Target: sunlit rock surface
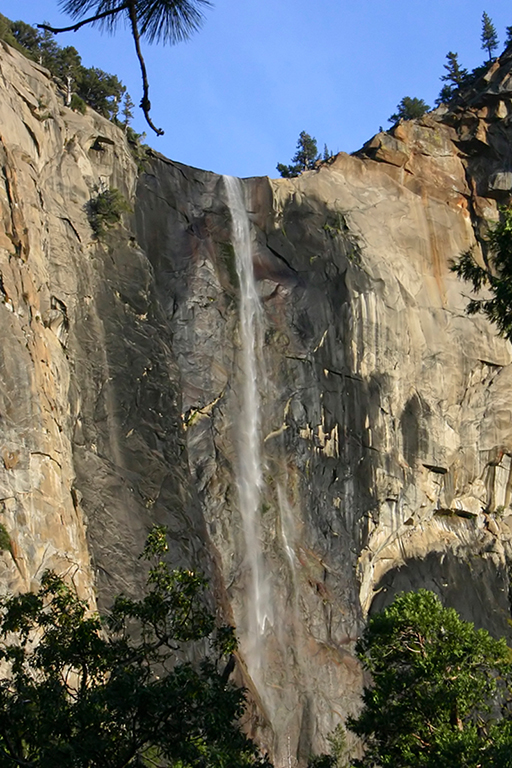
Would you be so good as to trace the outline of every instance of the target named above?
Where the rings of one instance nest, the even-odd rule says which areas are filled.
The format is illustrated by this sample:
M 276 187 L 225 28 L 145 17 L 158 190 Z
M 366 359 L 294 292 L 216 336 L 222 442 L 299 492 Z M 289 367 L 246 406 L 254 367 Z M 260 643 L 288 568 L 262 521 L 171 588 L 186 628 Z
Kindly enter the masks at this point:
M 236 484 L 242 377 L 238 281 L 225 180 L 154 155 L 139 178 L 121 131 L 90 111 L 83 118 L 67 109 L 45 72 L 4 47 L 0 52 L 0 214 L 4 229 L 0 233 L 0 519 L 13 543 L 0 557 L 3 590 L 33 586 L 47 566 L 71 574 L 86 596 L 98 588 L 102 602 L 121 589 L 139 589 L 143 578 L 136 558 L 152 521 L 169 524 L 173 563 L 202 567 L 209 574 L 221 616 L 239 627 L 240 645 L 237 679 L 248 687 L 251 702 L 248 726 L 281 766 L 292 766 L 325 747 L 325 736 L 357 705 L 363 678 L 353 650 L 368 611 L 381 609 L 397 591 L 427 586 L 467 617 L 498 635 L 509 633 L 508 563 L 511 551 L 511 348 L 482 318 L 465 316 L 468 290 L 449 271 L 450 262 L 469 248 L 481 259 L 483 236 L 511 195 L 512 60 L 504 56 L 461 108 L 440 111 L 376 136 L 355 156 L 341 155 L 294 180 L 249 179 L 244 182 L 255 272 L 264 313 L 263 359 L 258 360 L 263 478 L 260 509 L 264 585 L 267 598 L 260 673 L 251 675 L 248 587 L 251 561 L 244 538 Z M 85 208 L 96 189 L 118 187 L 135 211 L 98 242 L 90 229 Z

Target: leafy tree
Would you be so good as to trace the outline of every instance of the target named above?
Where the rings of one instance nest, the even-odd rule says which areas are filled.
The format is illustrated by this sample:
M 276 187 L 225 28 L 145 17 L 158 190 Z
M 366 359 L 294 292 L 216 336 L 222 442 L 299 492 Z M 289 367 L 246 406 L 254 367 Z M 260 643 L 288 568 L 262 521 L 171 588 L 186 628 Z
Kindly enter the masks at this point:
M 17 43 L 28 51 L 36 58 L 40 51 L 41 34 L 33 27 L 22 21 L 16 21 L 11 23 L 11 31 Z
M 371 674 L 373 683 L 364 689 L 362 710 L 359 716 L 348 720 L 348 728 L 365 740 L 365 759 L 353 761 L 359 768 L 378 765 L 382 768 L 470 768 L 508 766 L 512 740 L 509 720 L 494 721 L 495 711 L 505 707 L 510 679 L 510 653 L 504 640 L 494 640 L 485 630 L 476 630 L 472 624 L 461 620 L 455 610 L 444 608 L 433 592 L 422 591 L 399 595 L 387 609 L 372 617 L 356 649 L 365 669 Z
M 85 101 L 88 105 L 108 119 L 112 119 L 116 117 L 119 110 L 119 105 L 124 95 L 126 88 L 117 77 L 95 67 L 87 68 L 81 67 L 76 77 L 75 88 L 77 95 Z
M 286 165 L 278 163 L 276 167 L 282 177 L 290 178 L 299 176 L 303 171 L 311 169 L 320 157 L 318 152 L 317 141 L 306 132 L 302 131 L 297 142 L 297 149 L 296 153 L 292 159 L 292 165 Z
M 329 746 L 329 752 L 311 757 L 308 762 L 307 768 L 349 768 L 346 732 L 341 722 L 327 738 Z
M 487 50 L 489 58 L 489 63 L 492 59 L 492 53 L 498 46 L 498 40 L 496 28 L 487 13 L 484 10 L 482 17 L 482 31 L 481 35 L 482 49 Z
M 395 123 L 402 119 L 406 120 L 410 120 L 421 117 L 430 110 L 430 107 L 421 99 L 405 96 L 397 106 L 397 112 L 391 115 L 389 119 L 389 122 Z
M 237 722 L 244 708 L 244 692 L 226 681 L 233 666 L 225 662 L 235 645 L 231 628 L 218 627 L 204 602 L 205 579 L 187 570 L 171 571 L 162 559 L 166 546 L 164 529 L 156 528 L 150 533 L 143 556 L 151 561 L 147 594 L 141 601 L 118 596 L 106 621 L 93 612 L 60 577 L 47 571 L 38 591 L 0 599 L 0 661 L 10 671 L 0 682 L 0 767 L 8 768 L 122 768 L 178 766 L 182 768 L 240 768 L 247 766 L 270 767 L 265 758 L 259 757 L 253 743 L 238 729 Z M 177 649 L 209 641 L 211 654 L 198 665 L 176 659 Z
M 512 207 L 501 207 L 500 212 L 500 221 L 488 234 L 486 242 L 488 250 L 485 266 L 480 266 L 474 259 L 471 251 L 465 252 L 451 268 L 460 278 L 471 283 L 474 292 L 479 293 L 485 286 L 490 292 L 493 298 L 477 299 L 470 299 L 466 311 L 471 315 L 482 313 L 492 322 L 497 325 L 499 334 L 512 341 Z
M 74 47 L 70 46 L 63 48 L 58 46 L 50 61 L 46 65 L 55 77 L 62 81 L 66 88 L 66 104 L 69 106 L 78 81 L 85 69 L 81 66 L 81 58 L 77 51 Z
M 203 24 L 203 9 L 211 5 L 210 0 L 60 0 L 60 5 L 76 22 L 73 26 L 62 28 L 55 28 L 45 24 L 39 26 L 53 33 L 68 31 L 76 31 L 87 24 L 101 24 L 110 32 L 127 22 L 130 27 L 142 76 L 143 94 L 140 104 L 148 124 L 157 135 L 162 135 L 163 131 L 155 126 L 150 117 L 151 104 L 149 98 L 149 86 L 146 67 L 140 45 L 141 39 L 146 38 L 150 43 L 156 41 L 173 44 L 187 39 Z

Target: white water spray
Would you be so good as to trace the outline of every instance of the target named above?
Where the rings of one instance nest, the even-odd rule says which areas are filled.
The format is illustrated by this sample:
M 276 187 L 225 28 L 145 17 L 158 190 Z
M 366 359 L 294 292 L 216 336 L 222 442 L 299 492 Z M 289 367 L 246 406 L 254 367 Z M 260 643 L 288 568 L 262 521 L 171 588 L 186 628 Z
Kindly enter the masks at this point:
M 260 515 L 260 500 L 263 483 L 261 456 L 259 374 L 258 357 L 261 361 L 263 337 L 263 315 L 254 277 L 249 220 L 244 200 L 243 188 L 239 179 L 225 175 L 224 179 L 232 221 L 232 236 L 240 289 L 240 312 L 239 325 L 240 343 L 241 401 L 237 427 L 238 436 L 237 445 L 238 458 L 237 471 L 237 481 L 240 511 L 243 525 L 246 553 L 246 564 L 249 572 L 250 586 L 247 602 L 248 662 L 252 676 L 256 678 L 261 667 L 263 635 L 269 614 L 268 582 L 265 576 L 261 544 Z

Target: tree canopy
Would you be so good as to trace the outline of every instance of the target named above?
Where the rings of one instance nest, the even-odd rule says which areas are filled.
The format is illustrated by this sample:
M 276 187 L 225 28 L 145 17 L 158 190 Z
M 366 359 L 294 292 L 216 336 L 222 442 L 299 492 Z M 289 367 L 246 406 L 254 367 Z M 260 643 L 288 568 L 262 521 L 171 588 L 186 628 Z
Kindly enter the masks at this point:
M 372 683 L 364 689 L 362 710 L 359 716 L 348 720 L 348 728 L 364 740 L 365 754 L 363 760 L 354 760 L 354 766 L 367 768 L 378 765 L 382 768 L 504 768 L 512 766 L 512 730 L 507 707 L 510 698 L 511 678 L 510 652 L 504 640 L 494 640 L 485 630 L 476 630 L 472 624 L 461 619 L 455 610 L 444 608 L 433 592 L 422 591 L 399 595 L 389 607 L 371 618 L 356 649 L 363 666 L 371 675 Z
M 178 766 L 182 768 L 241 768 L 245 766 L 269 768 L 268 760 L 259 756 L 255 746 L 240 730 L 237 723 L 245 707 L 244 691 L 227 682 L 233 665 L 229 660 L 236 645 L 231 627 L 217 625 L 206 605 L 204 577 L 186 570 L 171 571 L 164 560 L 165 530 L 155 527 L 148 538 L 143 557 L 151 560 L 147 594 L 139 600 L 118 596 L 107 618 L 92 612 L 63 579 L 51 572 L 44 574 L 39 591 L 0 599 L 0 660 L 9 672 L 0 681 L 0 768 L 121 768 Z M 184 660 L 183 651 L 195 649 L 195 656 L 203 659 L 196 664 Z
M 397 111 L 391 115 L 388 121 L 394 123 L 395 123 L 402 119 L 409 120 L 421 117 L 430 110 L 430 107 L 421 99 L 414 97 L 405 96 L 397 106 Z
M 304 131 L 301 131 L 297 144 L 297 149 L 290 165 L 278 163 L 276 167 L 282 177 L 289 178 L 299 176 L 303 171 L 311 169 L 314 165 L 316 161 L 320 159 L 316 139 L 312 137 Z M 328 148 L 324 147 L 324 159 L 328 159 L 325 155 L 328 154 Z
M 148 124 L 157 135 L 163 135 L 163 130 L 155 127 L 150 117 L 149 85 L 146 67 L 140 44 L 142 38 L 149 42 L 176 43 L 187 39 L 203 25 L 204 9 L 211 6 L 210 0 L 60 0 L 59 6 L 77 22 L 68 27 L 58 28 L 45 24 L 38 25 L 42 28 L 55 34 L 66 31 L 78 31 L 83 25 L 98 24 L 113 33 L 118 26 L 127 23 L 131 30 L 140 67 L 143 87 L 143 94 L 140 104 Z
M 472 284 L 473 291 L 478 293 L 485 288 L 490 292 L 491 298 L 474 298 L 469 301 L 466 312 L 471 315 L 481 313 L 497 326 L 499 334 L 512 341 L 512 207 L 501 207 L 500 212 L 500 221 L 490 230 L 484 243 L 487 251 L 485 265 L 478 264 L 475 260 L 472 251 L 465 252 L 450 268 L 462 279 Z

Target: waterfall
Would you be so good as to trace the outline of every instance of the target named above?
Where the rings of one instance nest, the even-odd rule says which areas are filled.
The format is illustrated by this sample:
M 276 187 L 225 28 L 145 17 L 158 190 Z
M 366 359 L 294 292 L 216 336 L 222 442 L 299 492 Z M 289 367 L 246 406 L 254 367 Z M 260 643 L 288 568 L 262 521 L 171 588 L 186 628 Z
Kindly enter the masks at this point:
M 239 505 L 245 543 L 245 561 L 249 582 L 246 604 L 247 616 L 247 661 L 250 673 L 256 683 L 260 682 L 264 632 L 266 623 L 270 619 L 268 585 L 264 570 L 260 522 L 260 500 L 263 484 L 260 425 L 260 397 L 258 385 L 262 372 L 263 315 L 254 277 L 249 220 L 244 200 L 244 191 L 239 179 L 225 175 L 224 179 L 232 222 L 232 242 L 235 253 L 240 292 L 239 305 L 240 373 L 240 409 L 237 415 L 236 432 L 237 467 L 236 472 Z

